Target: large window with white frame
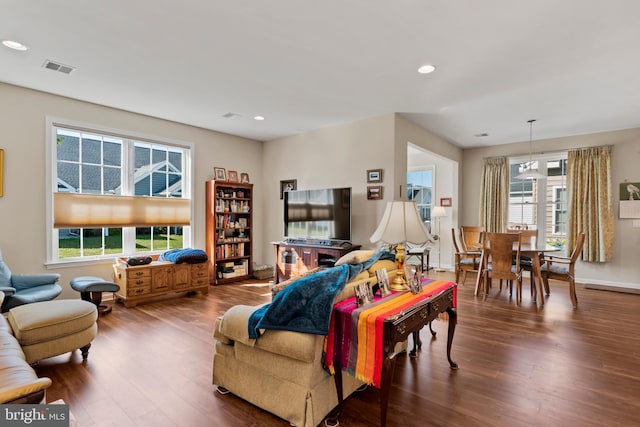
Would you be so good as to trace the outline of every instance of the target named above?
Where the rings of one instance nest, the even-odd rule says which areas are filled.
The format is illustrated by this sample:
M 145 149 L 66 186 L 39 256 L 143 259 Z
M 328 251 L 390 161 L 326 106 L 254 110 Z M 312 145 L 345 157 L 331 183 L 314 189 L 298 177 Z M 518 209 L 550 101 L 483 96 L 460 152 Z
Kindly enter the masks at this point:
M 49 206 L 49 217 L 53 219 L 49 231 L 50 241 L 48 254 L 49 262 L 110 258 L 114 256 L 140 255 L 189 246 L 191 241 L 190 227 L 186 224 L 139 223 L 138 218 L 129 223 L 122 219 L 115 221 L 118 225 L 55 225 L 63 208 L 55 196 L 76 195 L 90 196 L 95 194 L 102 203 L 101 195 L 109 202 L 119 199 L 149 202 L 164 199 L 188 199 L 190 194 L 191 146 L 151 140 L 119 132 L 107 132 L 89 128 L 51 122 L 49 147 L 51 174 L 56 183 L 50 189 L 53 202 Z M 87 224 L 91 224 L 91 217 L 103 215 L 106 208 L 99 204 L 82 206 L 68 216 L 77 216 L 77 211 L 87 216 Z M 127 207 L 113 207 L 116 216 L 124 215 Z M 71 218 L 70 223 L 74 224 L 75 218 Z
M 559 152 L 558 153 L 542 154 L 533 157 L 531 163 L 527 160 L 516 158 L 510 159 L 510 184 L 508 222 L 508 227 L 519 227 L 539 230 L 538 236 L 543 239 L 547 244 L 561 248 L 566 247 L 567 219 L 566 179 L 567 171 L 567 152 Z M 528 168 L 537 169 L 539 173 L 545 175 L 546 179 L 517 179 L 518 175 Z

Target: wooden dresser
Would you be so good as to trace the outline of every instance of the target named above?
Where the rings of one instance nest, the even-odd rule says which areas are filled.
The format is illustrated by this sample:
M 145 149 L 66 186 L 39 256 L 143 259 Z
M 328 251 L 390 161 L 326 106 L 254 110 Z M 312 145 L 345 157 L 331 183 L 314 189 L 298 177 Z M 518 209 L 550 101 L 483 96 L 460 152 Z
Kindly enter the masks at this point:
M 141 302 L 160 296 L 175 293 L 183 293 L 197 291 L 208 292 L 209 284 L 209 262 L 194 264 L 176 264 L 166 261 L 155 261 L 147 265 L 129 266 L 124 260 L 117 260 L 113 267 L 114 280 L 121 288 L 116 294 L 117 301 L 122 301 L 126 307 L 131 307 Z

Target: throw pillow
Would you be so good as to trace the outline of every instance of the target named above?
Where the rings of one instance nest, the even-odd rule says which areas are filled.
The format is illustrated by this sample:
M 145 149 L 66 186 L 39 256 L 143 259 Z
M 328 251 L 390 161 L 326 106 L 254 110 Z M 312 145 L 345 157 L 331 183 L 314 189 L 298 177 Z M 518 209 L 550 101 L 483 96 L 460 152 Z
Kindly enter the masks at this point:
M 395 261 L 389 260 L 377 260 L 368 270 L 370 276 L 375 277 L 376 273 L 376 271 L 384 268 L 389 272 L 395 270 L 396 270 L 396 265 Z
M 364 262 L 370 258 L 375 254 L 375 250 L 356 250 L 350 252 L 346 254 L 336 261 L 335 266 L 338 266 L 344 264 L 359 264 Z

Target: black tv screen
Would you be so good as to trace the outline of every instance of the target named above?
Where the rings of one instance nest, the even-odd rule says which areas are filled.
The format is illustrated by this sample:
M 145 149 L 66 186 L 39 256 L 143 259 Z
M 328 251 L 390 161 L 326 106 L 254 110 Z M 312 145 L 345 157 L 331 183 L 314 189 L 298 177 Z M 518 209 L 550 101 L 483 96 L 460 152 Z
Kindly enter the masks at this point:
M 288 191 L 284 193 L 284 232 L 286 238 L 293 239 L 351 241 L 351 188 L 333 188 L 333 189 L 299 190 Z

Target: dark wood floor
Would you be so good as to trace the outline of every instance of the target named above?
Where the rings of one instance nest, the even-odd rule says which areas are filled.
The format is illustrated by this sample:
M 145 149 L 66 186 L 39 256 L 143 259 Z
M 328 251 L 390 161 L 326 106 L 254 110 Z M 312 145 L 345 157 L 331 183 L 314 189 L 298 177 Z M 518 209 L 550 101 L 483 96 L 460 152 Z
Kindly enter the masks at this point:
M 507 294 L 494 289 L 486 302 L 474 297 L 471 278 L 465 286 L 459 287 L 458 322 L 452 354 L 461 369 L 451 372 L 446 359 L 446 322 L 435 322 L 434 329 L 439 333 L 434 341 L 424 329 L 421 336 L 425 343 L 417 359 L 399 358 L 391 391 L 388 426 L 640 426 L 640 296 L 578 288 L 579 308 L 573 311 L 565 283 L 552 282 L 552 292 L 542 310 L 532 304 L 526 286 L 521 307 L 516 307 Z M 211 380 L 214 345 L 212 330 L 214 319 L 229 307 L 238 303 L 253 304 L 270 300 L 267 282 L 244 282 L 240 284 L 211 287 L 209 294 L 150 303 L 128 309 L 116 304 L 112 313 L 99 319 L 99 332 L 91 348 L 88 362 L 83 367 L 79 351 L 43 361 L 36 367 L 39 374 L 53 379 L 47 400 L 65 399 L 81 426 L 187 426 L 288 426 L 286 422 L 231 395 L 222 396 L 215 392 Z M 373 426 L 378 424 L 379 390 L 369 388 L 348 398 L 340 421 L 343 426 Z M 451 273 L 440 273 L 442 278 L 452 278 Z

